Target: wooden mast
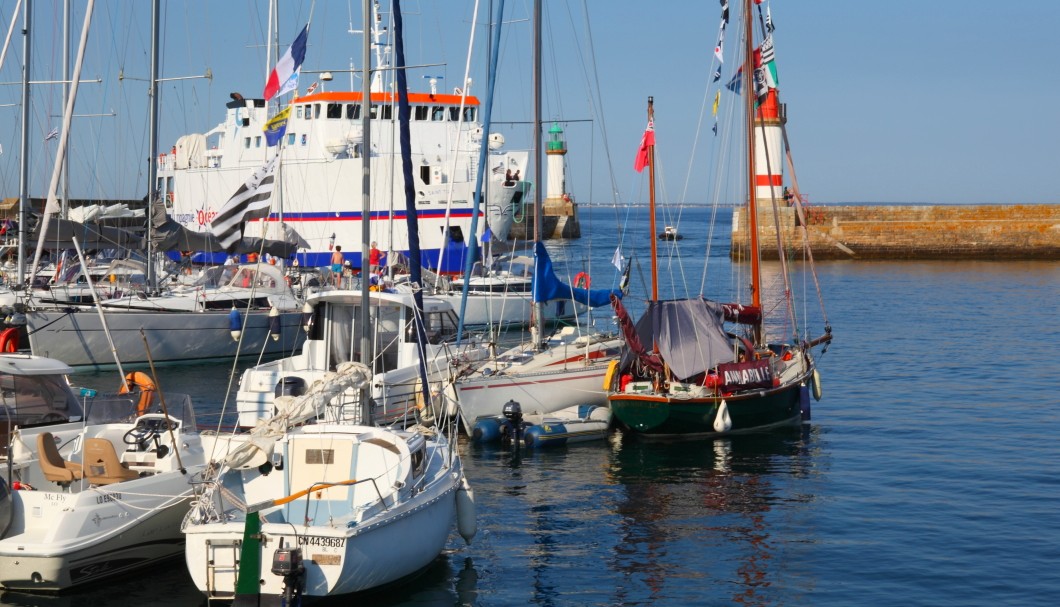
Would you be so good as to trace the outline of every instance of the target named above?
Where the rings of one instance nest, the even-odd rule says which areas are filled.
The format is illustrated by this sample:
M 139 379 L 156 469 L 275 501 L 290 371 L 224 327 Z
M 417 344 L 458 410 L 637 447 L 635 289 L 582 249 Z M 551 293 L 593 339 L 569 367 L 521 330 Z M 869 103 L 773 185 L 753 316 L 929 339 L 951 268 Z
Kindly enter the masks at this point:
M 651 301 L 658 301 L 657 241 L 655 202 L 655 178 L 654 161 L 655 153 L 653 144 L 649 143 L 647 147 L 647 153 L 649 176 L 649 200 L 650 236 L 651 274 L 652 286 Z M 653 129 L 654 118 L 653 109 L 653 96 L 648 97 L 648 128 Z
M 756 190 L 755 144 L 754 131 L 755 102 L 754 73 L 754 49 L 752 19 L 752 0 L 745 0 L 744 22 L 745 34 L 745 59 L 743 68 L 746 113 L 748 200 L 748 222 L 751 270 L 752 305 L 761 310 L 761 279 Z M 762 319 L 754 327 L 756 345 L 760 344 L 762 337 Z

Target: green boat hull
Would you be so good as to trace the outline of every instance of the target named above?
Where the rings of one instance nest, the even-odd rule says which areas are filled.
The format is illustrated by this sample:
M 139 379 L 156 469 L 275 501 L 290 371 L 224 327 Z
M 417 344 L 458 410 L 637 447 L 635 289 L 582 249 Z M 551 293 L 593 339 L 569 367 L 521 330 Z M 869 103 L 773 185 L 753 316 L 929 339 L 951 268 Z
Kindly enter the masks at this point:
M 609 395 L 609 402 L 614 416 L 622 426 L 638 434 L 661 437 L 674 436 L 720 436 L 732 434 L 764 431 L 800 423 L 802 415 L 802 401 L 808 398 L 808 389 L 802 381 L 773 389 L 723 397 L 687 398 L 674 398 L 667 395 L 613 393 Z M 732 423 L 729 430 L 719 432 L 714 428 L 719 408 L 724 399 Z

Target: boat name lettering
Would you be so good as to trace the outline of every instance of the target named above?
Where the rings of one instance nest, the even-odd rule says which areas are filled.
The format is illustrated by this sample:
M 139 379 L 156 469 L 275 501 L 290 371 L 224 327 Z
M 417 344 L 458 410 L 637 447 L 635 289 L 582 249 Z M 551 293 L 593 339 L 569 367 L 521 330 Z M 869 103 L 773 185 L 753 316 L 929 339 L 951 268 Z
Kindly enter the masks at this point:
M 186 224 L 191 222 L 196 219 L 196 215 L 192 213 L 182 213 L 180 214 L 174 214 L 173 219 L 179 223 Z
M 96 503 L 100 504 L 117 501 L 121 500 L 121 493 L 108 493 L 96 497 Z
M 213 211 L 209 211 L 199 210 L 197 213 L 197 220 L 199 225 L 205 225 L 210 223 L 216 216 L 217 212 Z
M 43 496 L 46 501 L 65 502 L 66 500 L 66 495 L 59 493 L 44 493 Z
M 741 385 L 752 384 L 770 381 L 771 375 L 769 368 L 758 367 L 758 368 L 728 369 L 724 371 L 724 383 L 730 385 Z
M 298 536 L 298 544 L 303 545 L 342 548 L 345 544 L 345 538 L 341 538 L 322 536 Z

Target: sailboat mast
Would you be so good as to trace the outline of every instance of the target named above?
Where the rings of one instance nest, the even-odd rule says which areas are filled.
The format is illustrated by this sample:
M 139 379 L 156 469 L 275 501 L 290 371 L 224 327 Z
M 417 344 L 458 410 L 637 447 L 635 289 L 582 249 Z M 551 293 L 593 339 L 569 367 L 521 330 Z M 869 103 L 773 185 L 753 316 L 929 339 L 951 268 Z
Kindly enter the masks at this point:
M 152 31 L 151 70 L 149 86 L 150 107 L 149 116 L 150 123 L 149 138 L 148 188 L 146 217 L 147 273 L 147 286 L 150 291 L 154 291 L 156 287 L 156 277 L 154 253 L 154 248 L 152 243 L 153 217 L 157 176 L 158 142 L 158 93 L 159 61 L 160 5 L 159 0 L 155 0 L 152 4 Z
M 374 354 L 372 350 L 372 337 L 370 328 L 370 282 L 368 274 L 370 253 L 371 231 L 370 221 L 371 215 L 370 169 L 371 148 L 370 131 L 371 58 L 372 41 L 370 34 L 372 23 L 372 7 L 369 0 L 363 0 L 363 15 L 364 31 L 362 51 L 362 105 L 361 109 L 362 141 L 362 200 L 361 287 L 362 302 L 359 321 L 361 329 L 360 333 L 362 362 L 374 368 Z M 367 402 L 367 390 L 362 395 L 362 406 Z
M 28 134 L 30 90 L 29 84 L 30 78 L 30 31 L 32 8 L 32 0 L 26 0 L 23 9 L 23 53 L 21 97 L 22 114 L 21 121 L 22 127 L 20 149 L 20 196 L 18 230 L 18 261 L 17 278 L 20 285 L 25 283 L 26 261 L 26 248 L 28 208 L 30 203 L 28 194 L 29 148 Z
M 659 296 L 658 289 L 657 246 L 657 238 L 655 202 L 655 145 L 648 145 L 647 151 L 648 157 L 649 183 L 649 199 L 650 243 L 652 292 L 651 301 L 657 301 Z M 653 103 L 653 97 L 649 95 L 647 113 L 649 129 L 653 127 L 654 122 Z
M 748 220 L 751 272 L 752 305 L 761 309 L 761 279 L 756 192 L 755 143 L 754 128 L 755 106 L 753 25 L 752 20 L 752 0 L 745 0 L 744 22 L 745 32 L 745 59 L 743 69 L 746 112 L 746 132 L 747 136 Z M 761 338 L 761 320 L 755 328 L 756 341 Z
M 535 243 L 542 241 L 541 228 L 542 218 L 540 185 L 542 181 L 541 127 L 541 74 L 542 70 L 541 59 L 542 26 L 541 22 L 542 6 L 541 0 L 535 0 L 534 4 L 533 31 L 534 38 L 533 47 L 533 144 L 534 166 L 534 227 L 533 231 Z M 533 325 L 536 329 L 538 338 L 534 340 L 535 346 L 539 344 L 543 334 L 543 304 L 535 301 L 533 311 Z

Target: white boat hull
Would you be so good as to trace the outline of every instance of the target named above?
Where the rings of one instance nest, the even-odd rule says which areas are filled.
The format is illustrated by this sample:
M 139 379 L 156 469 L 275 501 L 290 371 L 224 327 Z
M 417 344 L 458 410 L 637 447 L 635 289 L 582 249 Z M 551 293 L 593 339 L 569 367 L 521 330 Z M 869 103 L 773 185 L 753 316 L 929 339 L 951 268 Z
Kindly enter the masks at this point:
M 279 340 L 269 338 L 268 310 L 253 311 L 247 319 L 241 345 L 231 337 L 227 312 L 115 312 L 106 314 L 106 321 L 117 352 L 124 366 L 148 363 L 141 329 L 145 332 L 154 363 L 196 363 L 214 359 L 230 359 L 238 353 L 244 356 L 277 355 L 292 351 L 304 341 L 299 312 L 280 313 L 281 332 Z M 114 366 L 114 358 L 99 316 L 95 310 L 66 311 L 58 310 L 39 310 L 26 313 L 30 347 L 34 354 L 61 360 L 73 367 L 109 368 Z

